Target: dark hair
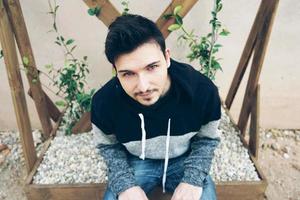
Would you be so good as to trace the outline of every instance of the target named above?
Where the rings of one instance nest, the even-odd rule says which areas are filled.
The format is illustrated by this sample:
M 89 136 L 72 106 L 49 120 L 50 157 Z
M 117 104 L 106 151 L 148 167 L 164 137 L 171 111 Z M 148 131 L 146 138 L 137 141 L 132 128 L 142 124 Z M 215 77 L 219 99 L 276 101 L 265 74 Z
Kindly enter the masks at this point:
M 162 34 L 154 22 L 142 16 L 138 15 L 127 14 L 116 18 L 116 19 L 109 27 L 109 31 L 106 38 L 105 45 L 105 53 L 108 61 L 114 65 L 116 60 L 120 55 L 132 52 L 134 50 L 141 45 L 148 42 L 152 40 L 158 44 L 160 48 L 165 56 L 165 40 Z

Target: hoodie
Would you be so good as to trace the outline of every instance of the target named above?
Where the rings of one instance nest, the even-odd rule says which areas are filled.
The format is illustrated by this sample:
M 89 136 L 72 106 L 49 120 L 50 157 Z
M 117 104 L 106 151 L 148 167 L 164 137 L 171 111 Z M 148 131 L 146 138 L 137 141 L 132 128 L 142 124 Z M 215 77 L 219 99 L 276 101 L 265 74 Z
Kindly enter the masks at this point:
M 142 159 L 148 158 L 153 159 L 165 159 L 164 168 L 164 172 L 162 181 L 163 191 L 165 192 L 166 173 L 168 165 L 168 160 L 179 156 L 190 150 L 188 157 L 184 160 L 184 175 L 180 181 L 202 187 L 204 179 L 208 175 L 215 149 L 219 142 L 219 136 L 218 127 L 221 114 L 221 105 L 217 87 L 213 83 L 212 81 L 189 65 L 171 59 L 171 66 L 167 69 L 171 79 L 171 86 L 168 92 L 154 104 L 150 106 L 144 106 L 139 103 L 126 94 L 116 76 L 114 77 L 95 93 L 92 100 L 91 119 L 95 140 L 96 148 L 103 157 L 108 167 L 108 184 L 112 191 L 117 195 L 131 187 L 136 186 L 133 170 L 129 165 L 127 161 L 127 153 L 138 156 Z

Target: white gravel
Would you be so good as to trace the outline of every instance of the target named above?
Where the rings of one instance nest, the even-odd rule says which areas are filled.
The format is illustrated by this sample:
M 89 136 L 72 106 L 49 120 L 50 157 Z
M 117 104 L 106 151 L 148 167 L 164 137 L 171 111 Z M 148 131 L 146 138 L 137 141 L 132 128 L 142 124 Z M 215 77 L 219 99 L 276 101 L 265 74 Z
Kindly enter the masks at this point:
M 65 136 L 62 129 L 59 130 L 57 135 L 52 142 L 41 164 L 38 169 L 38 171 L 34 177 L 34 183 L 39 184 L 52 184 L 85 183 L 101 183 L 106 182 L 107 178 L 106 173 L 107 168 L 102 158 L 96 152 L 93 141 L 93 134 L 92 132 L 77 135 Z M 239 133 L 235 130 L 229 118 L 222 109 L 222 117 L 219 129 L 221 132 L 221 141 L 219 147 L 216 149 L 210 173 L 212 177 L 216 182 L 223 181 L 256 181 L 260 180 L 253 164 L 247 152 L 248 152 L 246 148 L 244 148 L 238 136 Z

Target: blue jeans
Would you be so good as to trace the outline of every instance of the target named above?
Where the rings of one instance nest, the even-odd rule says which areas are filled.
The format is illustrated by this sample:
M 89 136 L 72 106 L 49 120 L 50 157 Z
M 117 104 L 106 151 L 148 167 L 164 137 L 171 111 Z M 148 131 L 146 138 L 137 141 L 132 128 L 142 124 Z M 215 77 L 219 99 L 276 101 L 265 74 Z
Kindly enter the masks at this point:
M 137 184 L 143 189 L 146 194 L 149 194 L 156 186 L 161 185 L 164 165 L 164 160 L 148 159 L 142 160 L 136 156 L 130 155 L 128 157 L 129 164 L 134 170 L 135 179 Z M 167 192 L 173 193 L 183 176 L 184 172 L 184 160 L 188 154 L 186 152 L 185 154 L 176 158 L 170 159 L 167 170 L 167 176 L 165 186 Z M 216 194 L 215 185 L 213 181 L 208 174 L 204 182 L 202 194 L 200 200 L 216 200 Z M 115 194 L 108 187 L 103 198 L 105 200 L 116 200 L 117 198 Z

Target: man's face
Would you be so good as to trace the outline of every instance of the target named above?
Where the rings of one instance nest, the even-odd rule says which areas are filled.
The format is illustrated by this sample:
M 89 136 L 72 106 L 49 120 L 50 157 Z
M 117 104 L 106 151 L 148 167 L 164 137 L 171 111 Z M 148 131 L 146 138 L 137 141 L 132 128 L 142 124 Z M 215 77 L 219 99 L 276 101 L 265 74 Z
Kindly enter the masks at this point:
M 123 54 L 118 57 L 115 62 L 116 72 L 117 70 L 117 76 L 123 88 L 128 95 L 135 100 L 141 104 L 147 106 L 154 104 L 162 96 L 169 90 L 170 86 L 170 78 L 168 74 L 167 69 L 170 65 L 170 53 L 168 48 L 165 52 L 165 58 L 158 44 L 154 42 L 149 42 L 140 46 L 133 51 L 127 54 Z

